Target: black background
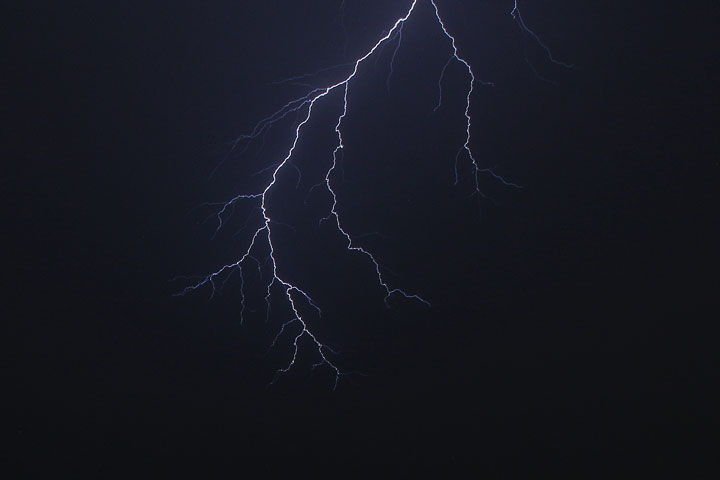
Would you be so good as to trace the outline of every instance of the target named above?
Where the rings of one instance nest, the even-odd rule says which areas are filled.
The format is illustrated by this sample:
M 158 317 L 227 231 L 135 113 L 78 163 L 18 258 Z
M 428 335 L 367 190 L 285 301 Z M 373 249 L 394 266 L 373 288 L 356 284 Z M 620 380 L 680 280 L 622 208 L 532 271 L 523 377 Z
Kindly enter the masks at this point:
M 497 85 L 477 88 L 473 100 L 473 146 L 481 163 L 525 187 L 518 191 L 481 176 L 489 200 L 471 199 L 466 159 L 460 159 L 461 182 L 454 187 L 453 157 L 462 140 L 465 75 L 456 63 L 446 72 L 444 106 L 433 116 L 439 72 L 451 50 L 424 1 L 406 27 L 388 92 L 385 85 L 392 47 L 371 58 L 352 85 L 346 129 L 345 182 L 337 181 L 342 214 L 350 233 L 381 232 L 360 240 L 390 269 L 389 282 L 430 299 L 432 310 L 394 297 L 386 310 L 367 261 L 347 253 L 329 225 L 316 225 L 329 206 L 326 193 L 306 194 L 328 166 L 337 96 L 323 103 L 295 160 L 304 175 L 296 191 L 294 173 L 281 174 L 271 214 L 295 229 L 277 227 L 281 273 L 304 286 L 326 310 L 314 332 L 340 349 L 337 365 L 366 374 L 344 377 L 335 392 L 327 369 L 309 373 L 306 356 L 271 388 L 267 384 L 292 353 L 289 336 L 266 352 L 284 317 L 280 306 L 267 324 L 257 312 L 240 325 L 237 278 L 209 303 L 207 289 L 187 297 L 172 297 L 184 284 L 167 282 L 177 274 L 203 274 L 237 257 L 249 233 L 234 235 L 249 212 L 241 210 L 213 240 L 212 210 L 199 205 L 260 188 L 263 177 L 250 175 L 282 157 L 289 145 L 290 122 L 273 129 L 262 151 L 227 155 L 231 141 L 303 89 L 271 82 L 347 61 L 366 51 L 409 3 L 346 1 L 343 32 L 338 1 L 312 2 L 19 2 L 5 7 L 2 194 L 5 265 L 2 317 L 10 347 L 5 381 L 10 398 L 8 467 L 30 478 L 52 472 L 73 477 L 116 478 L 194 474 L 209 477 L 293 471 L 340 475 L 372 467 L 380 474 L 436 468 L 446 476 L 468 472 L 496 479 L 548 472 L 596 477 L 642 474 L 712 478 L 717 466 L 716 382 L 717 196 L 718 162 L 714 147 L 717 65 L 713 35 L 719 8 L 684 2 L 523 2 L 525 19 L 573 70 L 554 67 L 512 21 L 510 1 L 438 1 L 448 27 L 478 76 Z M 312 80 L 321 84 L 339 77 L 328 71 Z M 534 76 L 526 58 L 549 80 L 554 86 Z M 249 293 L 263 284 L 249 273 Z

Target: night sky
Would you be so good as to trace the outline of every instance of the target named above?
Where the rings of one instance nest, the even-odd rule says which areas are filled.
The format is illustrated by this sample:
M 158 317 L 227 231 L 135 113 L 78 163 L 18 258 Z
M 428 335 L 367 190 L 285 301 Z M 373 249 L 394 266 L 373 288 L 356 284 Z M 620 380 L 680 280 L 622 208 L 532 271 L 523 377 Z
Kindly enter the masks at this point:
M 452 50 L 424 1 L 407 24 L 387 88 L 392 44 L 368 60 L 351 86 L 342 169 L 337 188 L 344 225 L 386 267 L 388 282 L 429 299 L 433 308 L 394 296 L 387 309 L 368 260 L 348 253 L 331 224 L 317 225 L 331 205 L 326 191 L 309 192 L 330 164 L 340 96 L 322 101 L 295 158 L 302 180 L 290 168 L 280 176 L 269 205 L 277 226 L 278 269 L 311 293 L 325 315 L 312 321 L 313 332 L 338 350 L 337 366 L 364 374 L 344 377 L 334 392 L 328 368 L 311 371 L 311 348 L 301 342 L 297 366 L 268 389 L 268 384 L 293 354 L 289 335 L 267 350 L 288 312 L 279 300 L 267 324 L 263 310 L 263 282 L 250 267 L 246 280 L 249 313 L 241 326 L 238 276 L 211 300 L 209 288 L 185 297 L 172 296 L 187 285 L 173 276 L 207 274 L 241 255 L 253 231 L 240 230 L 252 210 L 242 205 L 214 239 L 213 209 L 202 205 L 261 189 L 268 174 L 252 175 L 283 158 L 292 141 L 293 115 L 245 152 L 231 151 L 233 139 L 308 87 L 272 82 L 354 60 L 368 50 L 407 8 L 409 1 L 347 0 L 342 17 L 339 0 L 305 2 L 222 0 L 211 2 L 10 2 L 3 9 L 2 231 L 5 254 L 1 311 L 4 337 L 11 345 L 3 363 L 9 448 L 2 451 L 18 478 L 168 478 L 172 477 L 218 478 L 313 472 L 332 475 L 434 472 L 448 479 L 470 472 L 477 478 L 529 478 L 548 473 L 576 478 L 638 477 L 714 478 L 718 468 L 717 295 L 717 57 L 715 36 L 720 8 L 683 2 L 590 2 L 561 0 L 520 2 L 525 20 L 572 70 L 554 65 L 510 17 L 511 1 L 436 0 L 446 23 L 477 76 L 496 87 L 477 86 L 473 99 L 473 147 L 479 162 L 525 188 L 506 187 L 486 175 L 479 182 L 488 199 L 473 197 L 467 157 L 460 157 L 460 181 L 454 186 L 454 156 L 463 140 L 466 74 L 456 62 L 445 72 L 443 106 L 434 114 L 439 73 Z M 339 69 L 305 80 L 321 85 L 339 80 Z

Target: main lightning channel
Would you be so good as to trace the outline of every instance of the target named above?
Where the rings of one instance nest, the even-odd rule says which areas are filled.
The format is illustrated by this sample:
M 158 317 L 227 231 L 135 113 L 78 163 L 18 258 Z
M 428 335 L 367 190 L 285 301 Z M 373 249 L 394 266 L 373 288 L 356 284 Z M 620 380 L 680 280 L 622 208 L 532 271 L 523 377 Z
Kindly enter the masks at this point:
M 311 87 L 311 92 L 289 102 L 267 117 L 259 121 L 249 134 L 238 137 L 233 145 L 233 151 L 241 141 L 250 141 L 264 136 L 272 126 L 292 113 L 298 113 L 306 108 L 306 113 L 295 129 L 292 144 L 283 160 L 265 170 L 272 170 L 272 178 L 261 192 L 250 194 L 241 194 L 224 203 L 217 214 L 218 225 L 216 233 L 223 227 L 223 216 L 240 201 L 257 201 L 262 215 L 261 223 L 254 232 L 247 248 L 237 261 L 225 265 L 184 289 L 176 295 L 185 295 L 205 286 L 211 287 L 211 296 L 215 294 L 218 281 L 225 275 L 225 280 L 237 270 L 243 277 L 243 264 L 249 260 L 255 262 L 260 270 L 261 264 L 253 252 L 262 241 L 270 251 L 268 259 L 272 268 L 272 277 L 267 285 L 265 300 L 268 318 L 273 288 L 281 288 L 292 312 L 292 318 L 285 321 L 270 347 L 274 347 L 283 335 L 295 324 L 299 328 L 292 338 L 293 353 L 286 366 L 277 370 L 271 385 L 283 374 L 289 372 L 296 363 L 301 339 L 305 336 L 314 346 L 318 359 L 313 365 L 313 369 L 326 365 L 334 374 L 333 388 L 336 388 L 341 377 L 355 372 L 342 371 L 329 356 L 338 353 L 319 340 L 309 328 L 307 319 L 301 312 L 301 303 L 322 315 L 322 311 L 309 294 L 298 286 L 282 278 L 279 274 L 273 239 L 273 224 L 281 224 L 271 218 L 267 206 L 269 194 L 277 182 L 279 173 L 288 165 L 294 168 L 292 160 L 304 128 L 311 119 L 317 102 L 335 90 L 342 89 L 342 111 L 338 117 L 334 130 L 337 137 L 337 143 L 332 153 L 332 163 L 323 180 L 312 188 L 324 186 L 333 198 L 330 213 L 320 221 L 334 221 L 340 234 L 345 237 L 348 250 L 360 253 L 369 259 L 374 266 L 379 285 L 386 291 L 384 301 L 389 307 L 389 300 L 394 295 L 418 301 L 430 307 L 430 302 L 420 296 L 389 285 L 383 275 L 381 265 L 370 251 L 354 244 L 351 235 L 344 229 L 338 210 L 338 198 L 330 179 L 338 166 L 338 156 L 345 148 L 341 126 L 348 113 L 348 95 L 350 83 L 357 75 L 360 65 L 387 42 L 398 39 L 392 56 L 391 67 L 400 46 L 403 25 L 412 15 L 421 0 L 413 0 L 405 14 L 396 20 L 392 26 L 365 54 L 354 61 L 336 68 L 353 65 L 352 71 L 342 80 L 324 88 Z M 459 157 L 465 152 L 473 168 L 475 193 L 482 195 L 478 178 L 481 173 L 487 173 L 505 185 L 517 188 L 522 187 L 501 177 L 490 168 L 481 168 L 471 149 L 471 100 L 476 82 L 485 85 L 493 85 L 488 82 L 478 81 L 468 61 L 459 55 L 455 37 L 450 33 L 441 16 L 435 0 L 429 0 L 440 28 L 450 41 L 452 52 L 441 73 L 439 84 L 441 97 L 435 111 L 442 105 L 442 77 L 453 58 L 467 70 L 469 79 L 464 114 L 466 120 L 465 139 L 456 156 L 455 171 L 457 184 Z M 516 2 L 511 14 L 525 30 L 535 38 L 554 63 L 558 63 L 536 34 L 524 24 Z M 245 283 L 243 278 L 241 282 L 241 322 L 246 308 L 243 288 Z M 307 76 L 298 76 L 285 81 L 293 82 L 303 79 Z M 390 76 L 386 82 L 389 88 Z

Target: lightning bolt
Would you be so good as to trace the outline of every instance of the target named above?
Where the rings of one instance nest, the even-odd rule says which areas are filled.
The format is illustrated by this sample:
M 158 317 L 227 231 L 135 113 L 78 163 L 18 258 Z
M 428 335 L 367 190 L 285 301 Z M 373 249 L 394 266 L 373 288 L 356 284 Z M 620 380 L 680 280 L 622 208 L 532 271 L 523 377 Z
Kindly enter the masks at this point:
M 308 315 L 300 312 L 309 308 L 322 317 L 322 311 L 310 295 L 299 286 L 284 279 L 279 272 L 273 235 L 274 227 L 283 224 L 272 219 L 267 207 L 268 199 L 277 182 L 278 174 L 286 168 L 295 168 L 300 178 L 300 170 L 291 162 L 303 132 L 312 117 L 317 103 L 336 91 L 342 92 L 342 109 L 333 128 L 338 142 L 331 154 L 332 162 L 322 181 L 312 187 L 310 192 L 323 187 L 331 196 L 332 202 L 328 215 L 320 219 L 321 223 L 332 222 L 345 240 L 347 249 L 365 257 L 376 273 L 378 283 L 385 291 L 384 303 L 389 307 L 390 297 L 397 296 L 430 306 L 429 302 L 418 294 L 390 285 L 384 276 L 381 264 L 371 252 L 355 244 L 352 237 L 344 227 L 338 209 L 338 198 L 331 179 L 338 167 L 339 157 L 345 148 L 342 130 L 343 123 L 348 113 L 348 98 L 351 84 L 363 63 L 391 42 L 396 41 L 390 64 L 390 71 L 386 83 L 389 91 L 395 58 L 401 45 L 403 26 L 423 1 L 428 3 L 440 28 L 450 43 L 451 51 L 438 80 L 439 96 L 434 112 L 442 107 L 442 85 L 445 72 L 451 62 L 456 61 L 466 69 L 468 78 L 464 116 L 466 120 L 465 139 L 455 158 L 455 179 L 458 184 L 458 163 L 463 156 L 467 157 L 472 168 L 474 180 L 474 194 L 484 196 L 479 185 L 479 176 L 485 173 L 508 187 L 523 188 L 501 177 L 490 168 L 480 166 L 471 148 L 472 136 L 471 100 L 477 84 L 492 86 L 492 82 L 478 81 L 469 62 L 460 55 L 455 38 L 446 26 L 435 0 L 412 0 L 405 14 L 397 19 L 365 54 L 349 63 L 323 69 L 313 74 L 300 75 L 278 82 L 300 85 L 311 88 L 308 93 L 287 103 L 270 115 L 260 120 L 249 134 L 238 136 L 232 147 L 233 151 L 245 142 L 240 154 L 245 151 L 251 141 L 263 138 L 272 126 L 292 114 L 299 114 L 301 118 L 295 127 L 291 145 L 284 158 L 257 173 L 273 171 L 269 182 L 258 192 L 240 194 L 225 202 L 218 204 L 216 234 L 224 225 L 224 220 L 239 202 L 255 202 L 262 217 L 250 238 L 249 244 L 239 259 L 224 266 L 184 288 L 176 295 L 186 295 L 203 287 L 210 287 L 212 299 L 221 280 L 220 288 L 234 272 L 239 272 L 241 277 L 241 321 L 244 321 L 245 302 L 243 270 L 251 261 L 261 271 L 261 263 L 254 253 L 262 242 L 269 251 L 268 260 L 272 273 L 266 287 L 265 300 L 269 319 L 273 289 L 282 290 L 282 296 L 292 312 L 292 316 L 284 322 L 269 348 L 274 348 L 288 332 L 292 330 L 292 355 L 285 366 L 277 370 L 271 384 L 295 366 L 301 338 L 307 338 L 314 347 L 316 359 L 311 369 L 327 366 L 333 377 L 333 388 L 336 388 L 342 376 L 357 373 L 341 370 L 334 361 L 337 352 L 321 341 L 310 328 Z M 320 73 L 352 67 L 342 80 L 328 86 L 318 88 L 304 82 Z M 547 54 L 551 62 L 570 67 L 555 59 L 550 50 L 525 23 L 516 0 L 511 15 L 524 31 L 533 38 Z M 343 0 L 341 10 L 346 6 Z

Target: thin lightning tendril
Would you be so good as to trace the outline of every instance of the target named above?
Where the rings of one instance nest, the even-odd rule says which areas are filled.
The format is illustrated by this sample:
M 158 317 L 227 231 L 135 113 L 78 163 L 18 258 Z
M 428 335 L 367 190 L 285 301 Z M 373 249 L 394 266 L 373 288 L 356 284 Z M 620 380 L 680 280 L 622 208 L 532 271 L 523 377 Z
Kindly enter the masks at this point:
M 371 252 L 353 243 L 353 238 L 343 227 L 338 209 L 338 200 L 331 178 L 338 167 L 339 156 L 345 149 L 342 131 L 343 122 L 348 113 L 348 95 L 351 81 L 356 77 L 361 64 L 388 43 L 397 40 L 390 62 L 390 71 L 386 83 L 389 91 L 394 62 L 402 41 L 402 27 L 416 9 L 421 0 L 413 0 L 405 14 L 396 20 L 391 28 L 363 55 L 353 62 L 323 69 L 313 74 L 301 75 L 277 82 L 304 85 L 312 88 L 310 92 L 285 104 L 272 114 L 259 121 L 249 134 L 239 136 L 232 145 L 231 151 L 236 149 L 242 141 L 247 141 L 241 152 L 247 149 L 250 141 L 263 137 L 271 127 L 291 114 L 306 112 L 295 128 L 292 144 L 283 160 L 257 173 L 272 170 L 272 178 L 261 192 L 250 194 L 241 194 L 222 204 L 216 215 L 218 225 L 215 234 L 223 227 L 226 215 L 231 214 L 236 204 L 242 201 L 258 201 L 262 219 L 242 256 L 236 261 L 226 265 L 182 290 L 176 295 L 185 295 L 209 285 L 212 299 L 217 290 L 216 282 L 224 277 L 221 287 L 235 271 L 239 271 L 241 279 L 241 322 L 246 310 L 244 290 L 243 264 L 248 261 L 255 262 L 262 277 L 261 261 L 252 253 L 262 241 L 270 250 L 268 261 L 271 265 L 272 275 L 266 289 L 266 315 L 269 320 L 273 288 L 282 290 L 294 317 L 283 323 L 269 348 L 274 348 L 288 330 L 297 325 L 297 330 L 292 337 L 293 353 L 287 364 L 278 370 L 271 383 L 275 383 L 281 375 L 290 371 L 297 361 L 300 341 L 304 336 L 313 344 L 318 359 L 312 366 L 312 371 L 324 365 L 330 369 L 334 377 L 333 388 L 337 388 L 340 377 L 360 372 L 342 371 L 329 356 L 338 354 L 325 343 L 321 342 L 309 328 L 306 316 L 301 311 L 301 305 L 311 308 L 321 317 L 322 311 L 309 294 L 298 286 L 282 278 L 279 274 L 273 239 L 273 225 L 289 226 L 272 219 L 267 208 L 268 197 L 278 178 L 278 174 L 287 166 L 296 169 L 299 178 L 300 172 L 292 160 L 304 127 L 311 121 L 316 103 L 336 90 L 342 89 L 342 111 L 338 117 L 334 130 L 338 141 L 332 153 L 332 163 L 323 180 L 311 188 L 310 193 L 315 189 L 325 187 L 332 197 L 329 215 L 320 219 L 320 223 L 333 220 L 340 234 L 345 237 L 347 250 L 363 254 L 374 266 L 379 285 L 385 290 L 384 302 L 389 307 L 389 300 L 394 295 L 421 302 L 429 307 L 430 303 L 420 296 L 389 285 L 382 274 L 383 268 Z M 474 179 L 474 193 L 483 196 L 479 183 L 479 175 L 485 172 L 508 187 L 523 188 L 501 177 L 490 168 L 481 168 L 471 149 L 471 100 L 476 83 L 493 86 L 491 82 L 484 82 L 477 79 L 469 63 L 459 54 L 455 38 L 446 27 L 435 0 L 429 0 L 440 28 L 450 41 L 452 52 L 442 69 L 438 83 L 439 99 L 434 111 L 442 107 L 442 82 L 447 69 L 454 59 L 466 69 L 469 78 L 464 115 L 466 119 L 465 139 L 456 156 L 455 167 L 456 185 L 458 181 L 458 162 L 464 152 L 470 160 Z M 352 70 L 340 81 L 327 87 L 319 88 L 298 82 L 325 72 L 352 66 Z M 511 15 L 526 33 L 532 36 L 547 54 L 551 62 L 567 67 L 571 66 L 555 59 L 550 50 L 525 23 L 515 0 Z
M 514 0 L 514 7 L 511 14 L 521 28 L 534 39 L 537 44 L 544 50 L 549 60 L 555 64 L 569 69 L 574 68 L 574 65 L 563 62 L 555 58 L 551 50 L 541 39 L 537 34 L 526 25 L 519 9 L 518 1 Z

